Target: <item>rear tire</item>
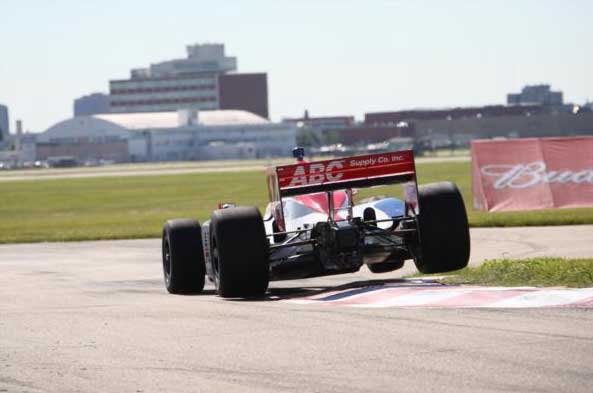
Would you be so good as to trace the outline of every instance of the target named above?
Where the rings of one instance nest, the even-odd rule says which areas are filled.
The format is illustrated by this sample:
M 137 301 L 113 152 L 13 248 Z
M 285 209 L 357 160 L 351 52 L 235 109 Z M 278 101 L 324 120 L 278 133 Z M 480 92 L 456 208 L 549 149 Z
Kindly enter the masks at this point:
M 461 195 L 456 185 L 451 182 L 439 182 L 418 187 L 418 195 L 420 212 L 417 218 L 418 228 L 418 241 L 413 250 L 415 264 L 418 270 L 423 273 L 438 273 L 456 270 L 466 267 L 469 261 L 470 251 L 470 239 L 468 221 L 464 203 Z
M 269 280 L 268 242 L 262 217 L 258 209 L 254 207 L 238 207 L 236 208 L 222 209 L 214 211 L 211 220 L 211 232 L 212 262 L 216 287 L 220 297 L 254 297 L 263 296 L 267 291 Z
M 167 221 L 163 229 L 162 244 L 162 251 L 163 267 L 165 286 L 168 292 L 174 294 L 178 294 L 201 293 L 204 287 L 205 273 L 205 264 L 202 246 L 201 229 L 199 223 L 192 219 L 176 219 Z

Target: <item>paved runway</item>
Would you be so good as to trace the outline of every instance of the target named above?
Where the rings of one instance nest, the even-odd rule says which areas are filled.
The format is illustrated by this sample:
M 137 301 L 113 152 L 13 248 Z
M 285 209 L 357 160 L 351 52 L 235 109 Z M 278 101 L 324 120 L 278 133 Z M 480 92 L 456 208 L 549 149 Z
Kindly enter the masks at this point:
M 365 269 L 355 274 L 273 284 L 268 301 L 225 301 L 213 295 L 211 287 L 200 296 L 175 296 L 166 294 L 162 284 L 159 240 L 146 240 L 10 245 L 0 245 L 0 392 L 66 392 L 89 391 L 114 392 L 415 392 L 474 392 L 478 391 L 593 392 L 593 312 L 586 308 L 494 309 L 463 309 L 318 307 L 284 300 L 370 279 L 392 280 L 414 269 L 408 265 L 401 274 L 373 275 Z M 593 226 L 569 227 L 482 229 L 472 230 L 472 264 L 493 257 L 525 257 L 542 255 L 593 256 Z
M 149 163 L 127 164 L 120 164 L 101 166 L 61 168 L 28 169 L 8 170 L 0 171 L 0 182 L 27 180 L 56 179 L 73 178 L 106 177 L 167 175 L 197 173 L 228 172 L 265 170 L 268 166 L 293 163 L 294 159 L 277 158 L 275 159 L 241 160 L 193 161 L 181 162 Z M 416 163 L 453 162 L 470 162 L 470 156 L 456 156 L 448 157 L 422 157 L 415 159 Z

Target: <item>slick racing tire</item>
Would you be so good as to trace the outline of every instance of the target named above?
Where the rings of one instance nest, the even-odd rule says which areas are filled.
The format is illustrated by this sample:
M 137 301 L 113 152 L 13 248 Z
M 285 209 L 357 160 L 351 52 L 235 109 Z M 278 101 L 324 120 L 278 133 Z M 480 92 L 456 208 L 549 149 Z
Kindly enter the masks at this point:
M 211 248 L 212 264 L 217 292 L 222 297 L 240 297 L 245 298 L 263 296 L 267 291 L 269 279 L 268 243 L 262 217 L 258 209 L 254 207 L 238 207 L 233 208 L 214 210 L 211 219 Z
M 166 288 L 169 293 L 176 294 L 180 294 L 201 293 L 204 287 L 205 273 L 205 267 L 204 256 L 202 246 L 201 229 L 199 223 L 192 219 L 174 219 L 166 222 L 164 226 L 162 238 L 162 252 L 164 279 Z
M 417 217 L 418 233 L 416 245 L 412 249 L 415 264 L 418 270 L 423 273 L 438 273 L 456 270 L 466 267 L 468 263 L 470 254 L 470 239 L 467 215 L 462 197 L 456 185 L 451 182 L 438 182 L 417 187 L 420 211 Z

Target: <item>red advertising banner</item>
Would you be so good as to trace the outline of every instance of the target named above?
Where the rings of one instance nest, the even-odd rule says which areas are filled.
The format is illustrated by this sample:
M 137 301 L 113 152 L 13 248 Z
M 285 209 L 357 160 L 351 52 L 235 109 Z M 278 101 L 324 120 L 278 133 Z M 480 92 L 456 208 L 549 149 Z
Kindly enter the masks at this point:
M 593 206 L 593 137 L 561 137 L 557 138 L 532 138 L 505 140 L 477 140 L 472 142 L 471 150 L 472 162 L 472 184 L 474 208 L 478 210 L 495 211 L 504 211 Z

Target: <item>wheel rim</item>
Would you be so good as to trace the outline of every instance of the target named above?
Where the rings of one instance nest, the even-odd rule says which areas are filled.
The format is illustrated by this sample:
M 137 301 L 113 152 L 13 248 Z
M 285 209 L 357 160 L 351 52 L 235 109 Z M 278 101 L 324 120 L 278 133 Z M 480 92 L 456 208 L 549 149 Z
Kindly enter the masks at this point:
M 219 275 L 220 277 L 219 268 L 219 260 L 218 251 L 215 239 L 213 237 L 212 242 L 212 265 L 214 273 L 214 278 L 215 286 L 218 290 L 219 286 L 219 280 L 220 282 Z
M 421 239 L 420 226 L 419 217 L 415 214 L 414 219 L 416 227 L 416 243 L 412 246 L 410 250 L 415 264 L 418 270 L 424 270 L 424 265 L 422 256 Z
M 170 246 L 169 241 L 165 239 L 164 241 L 163 248 L 163 262 L 164 276 L 166 284 L 169 285 L 171 273 L 171 257 Z

